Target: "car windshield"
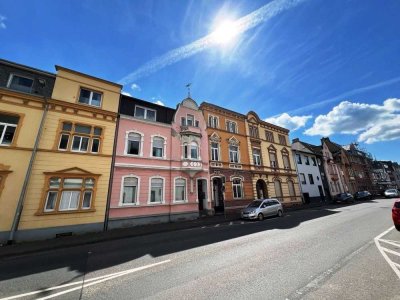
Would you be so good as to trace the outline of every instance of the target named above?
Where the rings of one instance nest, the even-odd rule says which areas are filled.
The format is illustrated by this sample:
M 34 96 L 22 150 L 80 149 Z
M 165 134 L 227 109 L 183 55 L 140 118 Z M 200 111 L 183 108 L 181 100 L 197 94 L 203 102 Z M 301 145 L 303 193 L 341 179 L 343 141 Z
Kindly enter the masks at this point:
M 259 201 L 254 201 L 249 204 L 248 207 L 259 207 L 262 202 L 263 201 L 261 201 L 257 200 Z
M 389 192 L 395 193 L 397 191 L 394 189 L 390 189 L 386 191 Z

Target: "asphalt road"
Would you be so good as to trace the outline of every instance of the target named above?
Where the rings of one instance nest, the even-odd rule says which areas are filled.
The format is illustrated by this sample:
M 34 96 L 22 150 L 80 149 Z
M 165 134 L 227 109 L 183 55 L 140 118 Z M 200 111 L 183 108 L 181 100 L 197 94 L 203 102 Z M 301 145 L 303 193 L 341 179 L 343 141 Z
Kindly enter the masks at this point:
M 400 299 L 400 279 L 394 268 L 400 269 L 400 233 L 394 229 L 386 231 L 392 227 L 391 216 L 392 200 L 383 199 L 355 204 L 291 212 L 280 218 L 272 218 L 259 222 L 230 222 L 199 228 L 118 240 L 45 252 L 0 260 L 0 299 L 17 296 L 9 299 L 197 299 Z

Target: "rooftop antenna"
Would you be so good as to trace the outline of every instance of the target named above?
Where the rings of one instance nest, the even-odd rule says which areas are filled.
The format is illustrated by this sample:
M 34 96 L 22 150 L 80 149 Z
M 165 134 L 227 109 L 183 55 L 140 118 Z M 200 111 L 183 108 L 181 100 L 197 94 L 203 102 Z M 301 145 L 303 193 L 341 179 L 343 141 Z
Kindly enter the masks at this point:
M 188 98 L 191 98 L 190 89 L 191 83 L 188 83 L 186 86 L 188 90 Z

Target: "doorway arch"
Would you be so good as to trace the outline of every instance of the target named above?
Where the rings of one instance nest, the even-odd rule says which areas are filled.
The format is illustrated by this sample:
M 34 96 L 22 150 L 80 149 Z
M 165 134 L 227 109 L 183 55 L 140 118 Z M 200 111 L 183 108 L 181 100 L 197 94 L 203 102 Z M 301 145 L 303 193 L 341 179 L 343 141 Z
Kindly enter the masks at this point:
M 264 199 L 268 198 L 268 195 L 267 186 L 264 180 L 262 179 L 258 179 L 256 183 L 256 187 L 257 199 Z

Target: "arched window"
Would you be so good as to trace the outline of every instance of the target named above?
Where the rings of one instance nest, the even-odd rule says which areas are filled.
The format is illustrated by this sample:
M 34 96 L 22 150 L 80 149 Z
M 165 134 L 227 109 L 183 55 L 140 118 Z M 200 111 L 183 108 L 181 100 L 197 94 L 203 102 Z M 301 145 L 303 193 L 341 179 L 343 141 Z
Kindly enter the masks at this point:
M 155 157 L 160 157 L 160 158 L 164 157 L 164 138 L 156 136 L 152 138 L 152 156 Z
M 175 199 L 173 199 L 177 202 L 183 202 L 187 200 L 186 197 L 186 180 L 183 178 L 176 178 L 175 181 Z
M 282 199 L 282 189 L 280 180 L 276 179 L 274 181 L 275 193 L 277 198 Z
M 272 146 L 268 147 L 270 163 L 270 167 L 273 168 L 277 168 L 279 167 L 278 164 L 276 153 L 276 149 L 271 145 Z
M 123 185 L 122 194 L 121 205 L 126 205 L 139 204 L 137 203 L 138 195 L 138 187 L 139 189 L 138 182 L 138 178 L 133 176 L 128 176 L 123 178 Z
M 280 152 L 282 153 L 282 157 L 284 168 L 285 169 L 289 169 L 291 168 L 290 163 L 289 157 L 289 153 L 285 148 Z
M 243 193 L 242 180 L 239 178 L 235 178 L 232 180 L 233 198 L 235 199 L 239 199 L 243 198 Z
M 128 133 L 126 147 L 126 154 L 133 155 L 141 155 L 141 145 L 142 137 L 139 133 L 135 133 L 132 132 Z
M 289 194 L 291 198 L 291 199 L 295 198 L 296 194 L 295 196 L 295 189 L 294 184 L 292 180 L 290 180 L 286 183 L 288 183 L 288 186 Z

